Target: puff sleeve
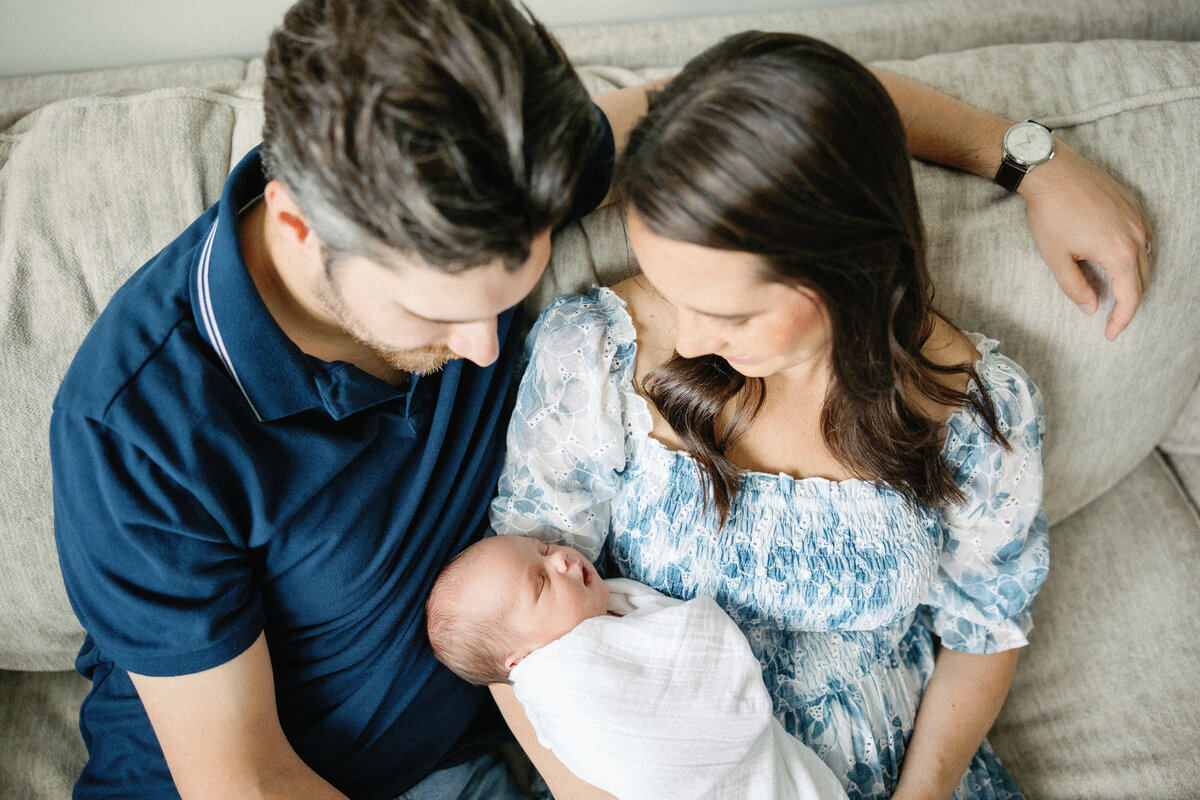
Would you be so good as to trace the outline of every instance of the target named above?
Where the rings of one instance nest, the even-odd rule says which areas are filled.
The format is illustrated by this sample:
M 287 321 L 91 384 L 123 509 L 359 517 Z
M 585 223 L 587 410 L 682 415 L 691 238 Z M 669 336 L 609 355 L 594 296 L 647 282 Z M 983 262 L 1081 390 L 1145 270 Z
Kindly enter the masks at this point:
M 978 344 L 982 356 L 977 368 L 994 404 L 999 427 L 1011 446 L 1008 450 L 989 436 L 983 420 L 967 409 L 950 418 L 943 455 L 965 495 L 963 503 L 942 507 L 943 541 L 937 575 L 924 601 L 931 611 L 933 630 L 945 647 L 964 652 L 991 653 L 1024 646 L 1031 623 L 1032 600 L 1048 574 L 1048 523 L 1042 504 L 1044 412 L 1040 391 L 1018 365 L 994 351 L 996 343 L 985 339 Z
M 507 452 L 491 514 L 491 524 L 496 533 L 521 533 L 564 542 L 594 560 L 599 556 L 609 529 L 609 509 L 629 457 L 632 417 L 649 414 L 632 393 L 632 376 L 636 355 L 635 332 L 619 298 L 608 289 L 596 289 L 589 296 L 569 295 L 557 299 L 541 314 L 528 339 L 529 363 L 521 382 L 507 436 Z

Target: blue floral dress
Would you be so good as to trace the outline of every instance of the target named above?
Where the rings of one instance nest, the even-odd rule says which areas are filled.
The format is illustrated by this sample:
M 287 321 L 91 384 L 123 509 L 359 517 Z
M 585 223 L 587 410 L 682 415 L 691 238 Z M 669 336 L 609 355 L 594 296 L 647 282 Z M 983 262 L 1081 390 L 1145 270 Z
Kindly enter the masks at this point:
M 890 489 L 862 480 L 835 481 L 746 472 L 726 526 L 718 532 L 715 515 L 706 508 L 700 473 L 690 455 L 669 449 L 649 435 L 653 423 L 645 400 L 632 388 L 636 355 L 635 330 L 623 302 L 607 288 L 584 295 L 560 297 L 543 313 L 529 337 L 530 364 L 521 384 L 508 436 L 508 454 L 491 517 L 496 532 L 533 534 L 570 544 L 614 571 L 682 600 L 705 594 L 717 600 L 741 627 L 763 667 L 763 675 L 783 727 L 809 745 L 841 778 L 851 798 L 887 798 L 894 791 L 921 697 L 934 665 L 933 635 L 954 650 L 988 654 L 1025 645 L 1032 599 L 1044 580 L 1048 564 L 1047 521 L 1041 504 L 1043 413 L 1039 392 L 1021 368 L 996 351 L 996 342 L 975 335 L 978 374 L 990 393 L 1010 451 L 993 442 L 972 410 L 964 409 L 949 417 L 943 455 L 967 498 L 961 505 L 916 510 Z M 954 797 L 958 798 L 1020 798 L 1020 793 L 985 740 Z

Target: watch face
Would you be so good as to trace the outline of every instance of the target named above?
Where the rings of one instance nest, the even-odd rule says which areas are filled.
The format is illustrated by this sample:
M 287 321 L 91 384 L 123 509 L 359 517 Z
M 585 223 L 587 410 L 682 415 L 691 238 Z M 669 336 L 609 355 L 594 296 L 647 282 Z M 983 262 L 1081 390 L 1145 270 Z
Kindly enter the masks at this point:
M 1012 126 L 1004 137 L 1004 145 L 1008 154 L 1023 164 L 1030 165 L 1041 163 L 1049 157 L 1053 149 L 1053 141 L 1051 133 L 1044 127 L 1032 122 L 1025 122 Z

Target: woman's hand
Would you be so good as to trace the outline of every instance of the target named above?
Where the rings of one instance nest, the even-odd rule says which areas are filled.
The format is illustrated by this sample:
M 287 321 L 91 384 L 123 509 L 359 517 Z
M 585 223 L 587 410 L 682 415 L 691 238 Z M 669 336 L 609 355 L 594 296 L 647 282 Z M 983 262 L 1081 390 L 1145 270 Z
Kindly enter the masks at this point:
M 1151 226 L 1138 200 L 1108 174 L 1059 140 L 1054 158 L 1030 171 L 1018 190 L 1026 201 L 1028 224 L 1036 246 L 1062 290 L 1087 314 L 1094 313 L 1099 305 L 1097 293 L 1087 280 L 1078 261 L 1085 260 L 1097 263 L 1108 276 L 1115 301 L 1105 328 L 1105 336 L 1111 341 L 1129 324 L 1148 286 L 1152 237 Z
M 1147 287 L 1150 259 L 1147 247 L 1152 239 L 1151 228 L 1138 200 L 1109 175 L 1057 138 L 1055 158 L 1032 169 L 1020 184 L 1019 192 L 1027 202 L 1028 222 L 1035 244 L 1062 289 L 1086 313 L 1094 313 L 1098 306 L 1098 295 L 1089 285 L 1078 262 L 1086 259 L 1098 263 L 1110 278 L 1115 302 L 1106 327 L 1106 336 L 1111 340 L 1129 324 Z M 893 99 L 901 115 L 912 153 L 920 158 L 967 171 L 991 181 L 1000 166 L 1003 136 L 1013 122 L 959 101 L 913 79 L 875 68 L 874 72 Z

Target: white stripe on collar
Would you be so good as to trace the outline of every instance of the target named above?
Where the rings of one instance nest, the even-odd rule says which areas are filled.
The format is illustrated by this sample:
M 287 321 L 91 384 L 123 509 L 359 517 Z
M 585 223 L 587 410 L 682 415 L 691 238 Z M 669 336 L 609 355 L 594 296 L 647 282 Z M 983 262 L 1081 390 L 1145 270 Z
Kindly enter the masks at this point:
M 209 271 L 212 249 L 219 222 L 219 219 L 213 226 L 206 240 L 199 262 L 198 272 L 199 300 L 202 318 L 209 341 L 251 408 L 259 422 L 264 421 L 250 399 L 238 375 L 226 348 L 214 315 L 209 280 Z

